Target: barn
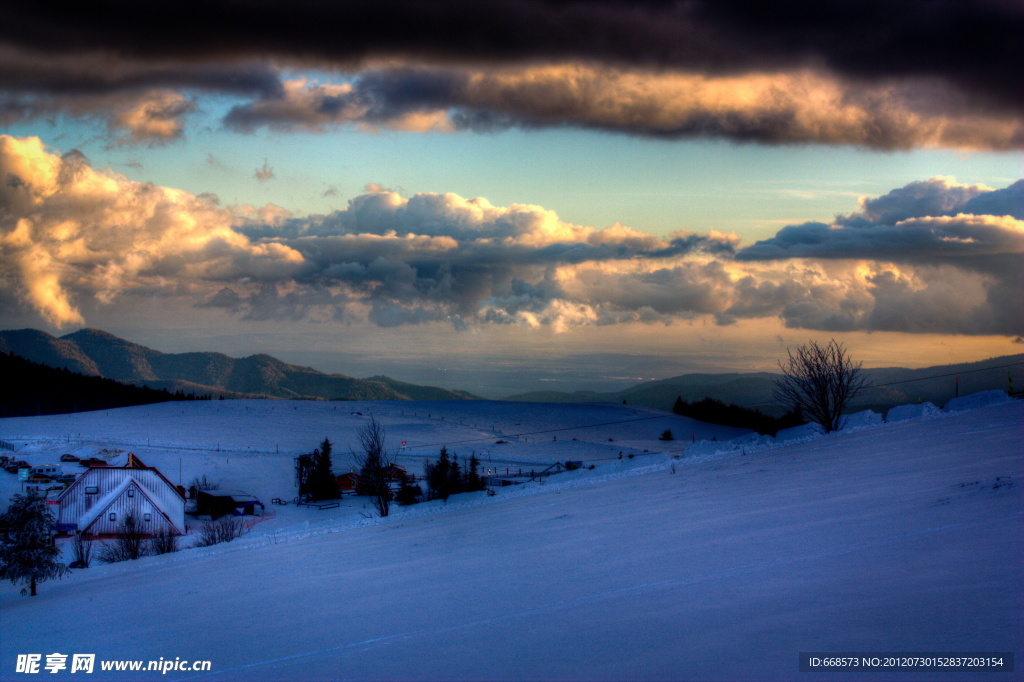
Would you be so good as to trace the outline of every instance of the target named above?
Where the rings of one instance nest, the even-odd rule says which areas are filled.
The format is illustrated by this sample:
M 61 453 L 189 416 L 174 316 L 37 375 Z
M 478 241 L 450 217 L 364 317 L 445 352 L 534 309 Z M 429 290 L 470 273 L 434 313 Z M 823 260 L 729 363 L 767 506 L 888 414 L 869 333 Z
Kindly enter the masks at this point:
M 184 509 L 185 505 L 184 491 L 170 483 L 156 468 L 147 466 L 133 454 L 129 454 L 125 466 L 91 467 L 57 497 L 57 531 L 70 534 L 85 532 L 98 536 L 115 534 L 127 514 L 132 511 L 147 535 L 153 536 L 163 533 L 178 535 L 185 533 Z

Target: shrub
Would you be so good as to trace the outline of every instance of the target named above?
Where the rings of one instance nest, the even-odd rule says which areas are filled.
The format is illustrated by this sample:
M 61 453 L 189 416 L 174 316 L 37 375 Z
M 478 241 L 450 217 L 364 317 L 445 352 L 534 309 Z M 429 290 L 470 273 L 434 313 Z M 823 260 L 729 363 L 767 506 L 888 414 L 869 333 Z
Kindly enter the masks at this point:
M 144 542 L 145 538 L 145 531 L 132 510 L 128 511 L 118 526 L 114 538 L 110 541 L 104 543 L 99 550 L 97 557 L 102 563 L 112 563 L 137 559 L 147 555 L 147 548 Z
M 418 485 L 414 485 L 405 480 L 395 497 L 395 501 L 400 505 L 407 506 L 418 503 L 423 495 L 422 488 Z
M 207 520 L 202 522 L 199 529 L 199 537 L 194 546 L 201 547 L 210 546 L 221 543 L 228 542 L 245 534 L 247 530 L 244 520 L 240 517 L 230 516 L 225 516 L 215 521 Z
M 150 555 L 161 555 L 178 551 L 178 535 L 171 533 L 165 529 L 149 540 L 147 550 Z

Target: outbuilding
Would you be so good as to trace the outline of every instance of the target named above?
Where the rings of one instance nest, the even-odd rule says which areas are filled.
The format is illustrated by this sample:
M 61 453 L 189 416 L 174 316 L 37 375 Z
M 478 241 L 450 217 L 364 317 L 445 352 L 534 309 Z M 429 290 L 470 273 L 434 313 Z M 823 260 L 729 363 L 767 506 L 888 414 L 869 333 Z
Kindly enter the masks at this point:
M 356 494 L 358 486 L 359 474 L 351 472 L 336 477 L 337 486 L 341 494 L 349 493 Z
M 208 516 L 212 519 L 216 519 L 226 515 L 249 515 L 262 516 L 265 506 L 259 499 L 248 493 L 240 491 L 209 490 L 211 491 L 198 491 L 196 498 L 196 515 L 201 516 Z

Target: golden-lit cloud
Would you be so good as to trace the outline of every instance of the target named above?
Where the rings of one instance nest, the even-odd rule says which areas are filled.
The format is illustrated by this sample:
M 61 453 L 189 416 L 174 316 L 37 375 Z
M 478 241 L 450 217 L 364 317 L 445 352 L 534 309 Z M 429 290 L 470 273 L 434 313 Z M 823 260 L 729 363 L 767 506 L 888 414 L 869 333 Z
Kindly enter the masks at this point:
M 883 196 L 861 199 L 858 210 L 831 222 L 786 226 L 770 239 L 744 246 L 735 235 L 679 233 L 660 238 L 617 223 L 601 228 L 570 223 L 546 207 L 530 204 L 494 205 L 486 199 L 434 193 L 403 195 L 375 185 L 330 214 L 297 217 L 276 206 L 224 208 L 210 197 L 136 181 L 93 168 L 81 153 L 56 154 L 35 138 L 0 137 L 0 265 L 0 299 L 17 301 L 54 325 L 89 323 L 82 306 L 132 306 L 137 300 L 172 299 L 254 320 L 314 320 L 394 327 L 445 321 L 457 328 L 503 325 L 566 332 L 581 327 L 634 323 L 661 324 L 704 318 L 723 326 L 772 317 L 795 329 L 1020 335 L 1024 330 L 1019 294 L 1024 288 L 1024 225 L 1020 200 L 1024 180 L 1002 189 L 960 185 L 948 177 L 908 184 Z
M 233 214 L 185 191 L 130 181 L 123 177 L 93 169 L 80 154 L 57 155 L 47 150 L 38 138 L 19 139 L 0 135 L 0 231 L 3 267 L 18 273 L 22 296 L 52 324 L 61 325 L 83 322 L 74 300 L 77 296 L 91 296 L 109 303 L 123 291 L 142 289 L 175 291 L 179 281 L 259 276 L 286 276 L 300 270 L 304 261 L 298 253 L 281 244 L 255 244 L 232 228 Z
M 488 131 L 509 127 L 531 128 L 573 126 L 668 139 L 710 137 L 770 144 L 817 143 L 887 149 L 937 148 L 1010 150 L 1021 147 L 1024 131 L 1019 117 L 963 110 L 956 104 L 957 94 L 934 83 L 906 80 L 862 84 L 810 69 L 773 72 L 754 71 L 739 75 L 712 75 L 696 72 L 626 68 L 580 63 L 478 68 L 388 64 L 360 72 L 349 82 L 328 85 L 295 80 L 285 84 L 285 94 L 235 106 L 225 120 L 230 126 L 246 131 L 261 126 L 323 130 L 342 125 L 425 131 L 473 130 Z

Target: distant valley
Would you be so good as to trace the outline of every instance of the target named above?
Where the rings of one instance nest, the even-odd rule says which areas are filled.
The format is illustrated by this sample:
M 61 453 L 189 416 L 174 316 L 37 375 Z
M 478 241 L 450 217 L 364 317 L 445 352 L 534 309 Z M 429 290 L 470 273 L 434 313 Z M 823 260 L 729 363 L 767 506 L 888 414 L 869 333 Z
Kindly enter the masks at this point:
M 453 400 L 476 399 L 472 394 L 435 387 L 408 384 L 383 376 L 359 379 L 339 374 L 326 374 L 311 368 L 289 364 L 264 354 L 237 359 L 215 352 L 163 353 L 95 329 L 84 329 L 58 338 L 37 329 L 0 331 L 0 350 L 50 367 L 63 368 L 88 376 L 99 376 L 125 383 L 187 393 L 210 394 L 215 398 L 266 397 L 296 399 L 357 400 Z
M 992 358 L 983 361 L 917 369 L 897 368 L 863 369 L 864 374 L 872 386 L 852 402 L 850 410 L 872 409 L 882 412 L 895 405 L 920 402 L 931 402 L 941 406 L 954 397 L 984 390 L 1009 388 L 1011 371 L 1016 378 L 1016 389 L 1024 388 L 1024 354 Z M 678 396 L 691 403 L 709 398 L 752 408 L 774 416 L 780 416 L 786 410 L 773 402 L 773 384 L 778 375 L 773 373 L 752 373 L 688 374 L 656 381 L 645 382 L 611 393 L 545 391 L 524 393 L 508 397 L 511 401 L 565 403 L 588 402 L 622 402 L 670 410 Z
M 152 388 L 230 398 L 253 397 L 340 400 L 453 400 L 480 399 L 469 392 L 402 382 L 380 374 L 361 379 L 339 374 L 328 374 L 309 367 L 289 364 L 263 353 L 237 359 L 218 352 L 164 353 L 95 329 L 85 329 L 60 337 L 32 329 L 0 331 L 0 352 L 11 353 L 40 364 Z M 670 410 L 678 397 L 692 403 L 708 398 L 753 408 L 777 417 L 786 411 L 772 400 L 772 391 L 776 373 L 750 373 L 688 374 L 660 380 L 643 382 L 612 393 L 537 391 L 508 396 L 507 401 L 563 403 L 616 402 Z M 1009 388 L 1011 373 L 1016 373 L 1018 388 L 1024 385 L 1024 353 L 975 362 L 918 369 L 878 368 L 863 370 L 872 387 L 856 399 L 850 408 L 883 411 L 894 405 L 926 401 L 941 405 L 956 396 L 983 390 Z

